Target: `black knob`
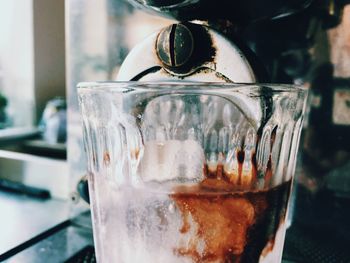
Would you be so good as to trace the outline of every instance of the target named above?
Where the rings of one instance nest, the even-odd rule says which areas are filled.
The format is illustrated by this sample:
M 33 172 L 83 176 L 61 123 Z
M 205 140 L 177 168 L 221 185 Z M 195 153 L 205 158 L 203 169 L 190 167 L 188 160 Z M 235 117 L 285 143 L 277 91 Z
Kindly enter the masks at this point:
M 192 55 L 194 48 L 194 38 L 192 33 L 188 27 L 183 24 L 174 24 L 164 29 L 159 33 L 156 44 L 156 49 L 158 57 L 164 66 L 174 68 L 180 67 L 185 65 L 190 59 Z
M 77 185 L 77 190 L 82 199 L 88 203 L 90 203 L 89 192 L 88 179 L 86 175 L 85 176 L 81 178 Z

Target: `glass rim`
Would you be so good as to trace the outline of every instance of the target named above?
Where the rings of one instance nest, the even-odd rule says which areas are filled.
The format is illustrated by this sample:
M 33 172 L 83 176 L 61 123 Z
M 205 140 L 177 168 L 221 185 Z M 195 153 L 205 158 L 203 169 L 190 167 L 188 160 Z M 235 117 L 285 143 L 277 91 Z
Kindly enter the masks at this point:
M 265 87 L 269 88 L 274 93 L 303 93 L 307 91 L 307 87 L 297 84 L 288 84 L 266 83 L 244 83 L 212 82 L 182 81 L 177 81 L 101 81 L 81 82 L 77 84 L 78 90 L 90 90 L 92 91 L 101 90 L 118 92 L 133 91 L 148 91 L 171 92 L 179 91 L 184 92 L 200 91 L 204 92 L 209 91 L 211 92 L 216 91 L 242 91 L 243 87 L 244 89 L 251 88 L 248 90 L 253 90 L 258 88 Z

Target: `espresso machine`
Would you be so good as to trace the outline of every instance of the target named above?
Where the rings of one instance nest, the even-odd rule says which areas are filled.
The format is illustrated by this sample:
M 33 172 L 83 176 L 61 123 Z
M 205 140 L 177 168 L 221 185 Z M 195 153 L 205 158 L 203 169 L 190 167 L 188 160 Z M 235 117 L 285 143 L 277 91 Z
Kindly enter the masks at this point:
M 92 81 L 126 81 L 179 83 L 210 82 L 217 87 L 224 83 L 257 83 L 292 84 L 301 86 L 309 91 L 308 100 L 289 209 L 288 227 L 283 252 L 283 263 L 324 262 L 350 262 L 350 252 L 348 248 L 350 241 L 350 74 L 350 0 L 249 0 L 243 1 L 233 0 L 65 0 L 67 127 L 67 153 L 69 169 L 62 170 L 60 163 L 44 161 L 50 172 L 45 178 L 50 184 L 50 191 L 64 192 L 64 197 L 50 199 L 49 192 L 45 190 L 43 199 L 37 200 L 21 195 L 15 197 L 20 200 L 21 210 L 10 200 L 3 213 L 4 234 L 18 240 L 19 232 L 26 238 L 13 244 L 5 238 L 0 238 L 1 243 L 13 246 L 0 253 L 0 262 L 96 262 L 91 220 L 87 174 L 87 157 L 83 145 L 82 117 L 78 106 L 77 83 Z M 35 174 L 42 172 L 30 166 L 25 168 Z M 8 165 L 16 168 L 16 173 L 22 174 L 19 167 L 7 161 Z M 35 218 L 50 219 L 42 226 Z M 12 213 L 22 218 L 20 222 L 11 217 Z M 11 221 L 16 231 L 6 225 Z M 64 174 L 64 180 L 55 180 Z M 33 13 L 41 13 L 35 7 Z M 36 231 L 28 231 L 33 227 Z M 34 203 L 41 205 L 29 206 Z
M 346 59 L 350 60 L 349 31 L 350 5 L 348 0 L 320 0 L 258 1 L 254 0 L 240 1 L 218 0 L 120 0 L 88 1 L 72 0 L 66 2 L 67 19 L 68 101 L 68 155 L 71 176 L 72 220 L 76 225 L 89 228 L 88 183 L 84 176 L 86 169 L 82 141 L 81 126 L 76 93 L 76 83 L 83 81 L 107 80 L 128 81 L 192 81 L 242 83 L 292 83 L 302 85 L 309 89 L 308 113 L 301 145 L 293 195 L 291 223 L 287 236 L 284 255 L 285 262 L 349 262 L 350 256 L 345 246 L 349 241 L 350 231 L 347 222 L 350 217 L 347 212 L 350 195 L 349 167 L 350 163 L 350 146 L 348 136 L 350 129 L 350 70 L 350 66 Z M 84 253 L 93 259 L 93 248 L 89 247 Z M 81 252 L 74 259 L 85 256 Z

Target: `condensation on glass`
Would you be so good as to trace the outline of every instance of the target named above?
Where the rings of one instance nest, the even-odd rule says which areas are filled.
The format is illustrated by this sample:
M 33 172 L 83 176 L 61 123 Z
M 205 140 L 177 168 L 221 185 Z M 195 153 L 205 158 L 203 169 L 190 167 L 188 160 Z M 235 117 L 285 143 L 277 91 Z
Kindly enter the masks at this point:
M 295 86 L 271 85 L 246 85 L 174 82 L 168 83 L 116 82 L 112 83 L 90 83 L 80 84 L 78 91 L 83 122 L 85 146 L 87 153 L 90 188 L 90 194 L 97 259 L 102 262 L 278 262 L 281 258 L 286 224 L 285 219 L 292 178 L 294 174 L 306 96 L 306 91 Z

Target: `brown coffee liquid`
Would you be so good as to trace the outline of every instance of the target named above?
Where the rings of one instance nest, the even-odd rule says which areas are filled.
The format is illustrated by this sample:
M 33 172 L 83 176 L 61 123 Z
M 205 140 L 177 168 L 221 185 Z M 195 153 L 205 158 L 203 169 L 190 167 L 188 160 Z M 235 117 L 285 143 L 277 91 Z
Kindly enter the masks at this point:
M 190 235 L 190 241 L 185 245 L 174 248 L 174 254 L 192 259 L 193 262 L 232 262 L 237 263 L 250 262 L 258 262 L 261 255 L 265 255 L 273 249 L 275 236 L 279 226 L 285 217 L 291 182 L 289 181 L 271 189 L 257 190 L 250 188 L 245 189 L 227 180 L 222 177 L 207 173 L 206 178 L 196 186 L 180 186 L 170 197 L 176 204 L 182 216 L 182 226 L 178 231 L 184 235 Z

